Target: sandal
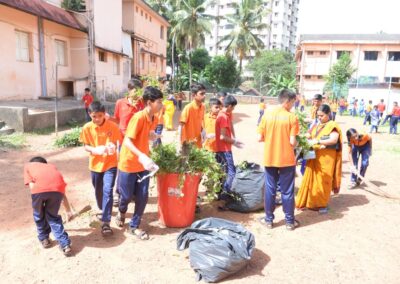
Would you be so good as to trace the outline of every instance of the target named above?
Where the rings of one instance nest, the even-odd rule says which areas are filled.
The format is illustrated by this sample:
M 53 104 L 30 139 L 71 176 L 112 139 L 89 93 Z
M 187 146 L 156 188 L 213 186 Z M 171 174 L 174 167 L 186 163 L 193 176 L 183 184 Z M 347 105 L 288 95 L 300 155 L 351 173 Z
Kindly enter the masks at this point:
M 133 235 L 135 236 L 140 240 L 149 240 L 149 236 L 147 232 L 137 228 L 132 228 L 128 231 Z
M 125 214 L 120 213 L 118 214 L 117 214 L 115 222 L 118 227 L 122 228 L 124 226 L 125 220 Z
M 294 223 L 286 223 L 286 229 L 290 231 L 296 230 L 294 229 L 300 226 L 300 225 L 299 221 L 295 220 L 294 219 Z
M 44 248 L 46 249 L 51 247 L 51 242 L 49 238 L 42 240 L 41 243 L 43 247 Z
M 101 232 L 103 236 L 108 236 L 113 234 L 113 230 L 111 229 L 110 225 L 105 223 L 105 224 L 102 225 Z
M 68 245 L 60 249 L 63 251 L 64 256 L 68 257 L 72 255 L 72 250 L 70 245 Z
M 259 222 L 264 226 L 269 229 L 272 229 L 273 227 L 273 222 L 266 221 L 264 217 L 263 216 L 260 220 L 259 218 Z

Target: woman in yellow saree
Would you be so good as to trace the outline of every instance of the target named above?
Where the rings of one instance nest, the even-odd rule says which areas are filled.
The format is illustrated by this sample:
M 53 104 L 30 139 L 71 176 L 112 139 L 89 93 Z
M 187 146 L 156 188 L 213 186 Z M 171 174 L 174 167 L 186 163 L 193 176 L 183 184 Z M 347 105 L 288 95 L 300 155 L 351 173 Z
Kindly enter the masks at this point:
M 164 124 L 166 129 L 169 130 L 173 130 L 173 118 L 175 111 L 175 104 L 176 104 L 175 100 L 172 95 L 170 95 L 167 100 L 166 99 L 163 103 L 165 107 L 164 120 Z
M 301 185 L 295 200 L 296 204 L 296 208 L 308 208 L 314 210 L 319 210 L 320 213 L 327 213 L 327 208 L 330 198 L 331 192 L 338 193 L 340 189 L 342 169 L 342 135 L 341 130 L 337 123 L 330 119 L 330 107 L 327 105 L 321 105 L 316 113 L 320 123 L 312 127 L 309 132 L 316 158 L 307 161 L 305 173 L 303 177 Z

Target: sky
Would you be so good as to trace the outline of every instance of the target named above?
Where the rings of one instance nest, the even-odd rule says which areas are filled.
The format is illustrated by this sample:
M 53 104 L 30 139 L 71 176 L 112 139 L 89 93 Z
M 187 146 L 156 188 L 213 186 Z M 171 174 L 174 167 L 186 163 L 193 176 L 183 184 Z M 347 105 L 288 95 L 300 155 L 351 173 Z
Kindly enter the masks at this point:
M 377 33 L 381 31 L 388 33 L 395 33 L 400 34 L 400 0 L 300 0 L 298 31 L 298 35 L 303 34 L 309 34 L 324 33 L 326 34 L 343 33 L 347 34 L 352 33 Z

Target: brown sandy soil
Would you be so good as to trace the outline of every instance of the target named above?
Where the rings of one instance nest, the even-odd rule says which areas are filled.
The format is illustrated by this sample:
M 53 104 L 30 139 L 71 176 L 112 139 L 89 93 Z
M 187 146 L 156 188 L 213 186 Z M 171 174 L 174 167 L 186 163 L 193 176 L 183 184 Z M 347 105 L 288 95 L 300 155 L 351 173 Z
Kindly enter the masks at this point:
M 176 238 L 182 229 L 163 228 L 158 224 L 156 187 L 152 187 L 149 201 L 142 223 L 151 236 L 150 241 L 140 241 L 118 228 L 112 223 L 114 236 L 103 240 L 92 213 L 84 215 L 67 224 L 66 228 L 73 242 L 74 257 L 65 258 L 56 245 L 48 250 L 42 249 L 37 240 L 33 221 L 29 191 L 23 187 L 22 171 L 24 162 L 33 156 L 40 153 L 61 170 L 68 184 L 68 195 L 76 210 L 90 203 L 95 209 L 94 196 L 87 168 L 87 155 L 82 148 L 68 149 L 52 149 L 51 144 L 54 137 L 50 135 L 29 138 L 30 147 L 21 151 L 0 152 L 0 176 L 2 181 L 0 192 L 0 283 L 193 283 L 195 275 L 189 264 L 188 251 L 180 252 L 176 250 Z M 301 227 L 292 232 L 285 230 L 282 211 L 279 206 L 276 211 L 276 227 L 272 230 L 267 230 L 256 221 L 263 213 L 242 214 L 231 212 L 218 212 L 215 205 L 204 204 L 198 218 L 213 216 L 238 221 L 255 234 L 256 247 L 249 267 L 224 281 L 230 283 L 399 283 L 400 271 L 399 257 L 400 253 L 400 202 L 379 197 L 361 189 L 347 190 L 349 179 L 347 156 L 345 152 L 344 176 L 341 194 L 332 198 L 329 213 L 325 215 L 310 211 L 296 211 L 296 217 L 301 223 Z M 377 133 L 374 137 L 374 151 L 367 174 L 380 188 L 392 194 L 400 195 L 400 188 L 398 180 L 399 168 L 399 136 L 395 137 Z M 243 150 L 234 149 L 234 156 L 237 163 L 245 159 L 261 163 L 263 150 L 262 145 L 256 143 L 255 126 L 258 114 L 257 106 L 244 105 L 238 107 L 235 115 L 237 136 L 247 144 Z M 340 116 L 338 120 L 344 130 L 351 126 L 361 127 L 361 120 Z M 174 132 L 167 132 L 164 140 L 171 140 Z M 133 213 L 133 203 L 128 212 Z M 297 186 L 302 181 L 298 177 Z

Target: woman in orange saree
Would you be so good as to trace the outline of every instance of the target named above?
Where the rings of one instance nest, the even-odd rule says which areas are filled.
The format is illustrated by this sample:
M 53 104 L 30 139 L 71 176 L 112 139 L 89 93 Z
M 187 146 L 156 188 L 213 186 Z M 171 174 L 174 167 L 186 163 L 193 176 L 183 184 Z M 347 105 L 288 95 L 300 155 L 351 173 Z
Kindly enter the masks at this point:
M 342 168 L 342 135 L 341 130 L 337 123 L 330 119 L 330 107 L 327 105 L 321 105 L 317 111 L 317 115 L 320 123 L 312 127 L 309 132 L 316 158 L 307 161 L 305 173 L 303 177 L 301 185 L 295 200 L 296 204 L 296 208 L 308 208 L 314 210 L 319 210 L 320 213 L 327 213 L 327 208 L 330 198 L 331 192 L 338 193 L 340 189 Z

